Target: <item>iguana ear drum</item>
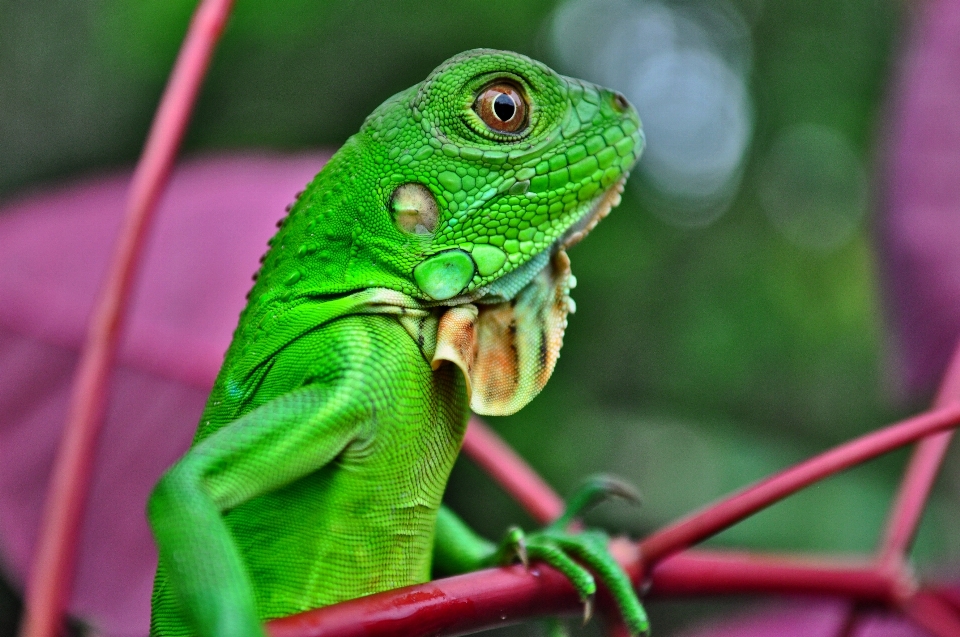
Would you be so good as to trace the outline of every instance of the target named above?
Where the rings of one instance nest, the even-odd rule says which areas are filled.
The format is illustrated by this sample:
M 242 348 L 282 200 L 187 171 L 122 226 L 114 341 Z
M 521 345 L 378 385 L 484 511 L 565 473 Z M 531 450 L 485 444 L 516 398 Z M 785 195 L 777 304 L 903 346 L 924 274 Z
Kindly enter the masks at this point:
M 438 208 L 435 198 L 429 189 L 420 183 L 408 183 L 400 186 L 395 190 L 391 198 L 390 205 L 396 225 L 404 232 L 419 235 L 429 235 L 435 231 L 438 218 Z

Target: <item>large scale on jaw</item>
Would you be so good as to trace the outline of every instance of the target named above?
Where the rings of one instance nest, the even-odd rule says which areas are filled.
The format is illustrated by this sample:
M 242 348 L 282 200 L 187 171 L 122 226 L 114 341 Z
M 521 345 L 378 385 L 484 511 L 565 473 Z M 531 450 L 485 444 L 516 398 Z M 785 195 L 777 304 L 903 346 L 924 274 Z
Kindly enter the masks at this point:
M 418 265 L 414 270 L 414 278 L 421 289 L 433 300 L 447 300 L 459 294 L 473 277 L 475 269 L 474 262 L 468 254 L 461 250 L 449 250 L 430 257 Z
M 486 244 L 478 244 L 473 247 L 472 254 L 477 266 L 478 273 L 483 276 L 487 276 L 495 273 L 500 270 L 507 260 L 507 255 L 500 249 L 494 246 Z

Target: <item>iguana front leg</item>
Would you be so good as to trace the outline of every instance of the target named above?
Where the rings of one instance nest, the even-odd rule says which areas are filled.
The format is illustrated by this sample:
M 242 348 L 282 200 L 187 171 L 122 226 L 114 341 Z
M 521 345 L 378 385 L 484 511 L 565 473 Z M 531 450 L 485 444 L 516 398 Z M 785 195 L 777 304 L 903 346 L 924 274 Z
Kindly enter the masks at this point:
M 202 440 L 162 477 L 148 501 L 148 515 L 155 535 L 167 581 L 175 587 L 182 617 L 196 635 L 227 637 L 262 637 L 263 633 L 254 598 L 253 587 L 241 556 L 222 516 L 225 511 L 319 469 L 330 461 L 358 436 L 365 414 L 363 405 L 345 389 L 336 391 L 315 384 L 285 394 L 257 408 Z M 165 632 L 163 626 L 151 626 L 151 633 Z
M 584 604 L 585 619 L 589 619 L 596 590 L 595 574 L 610 591 L 631 634 L 646 634 L 649 630 L 649 621 L 630 580 L 608 551 L 609 537 L 601 531 L 592 529 L 580 532 L 567 531 L 570 523 L 595 504 L 613 495 L 635 500 L 635 492 L 621 482 L 604 477 L 596 477 L 589 480 L 571 499 L 563 515 L 539 531 L 528 534 L 516 527 L 508 531 L 503 541 L 497 545 L 479 536 L 448 508 L 441 508 L 438 517 L 434 548 L 434 570 L 439 573 L 455 574 L 519 560 L 526 564 L 533 559 L 545 562 L 565 574 L 577 590 Z

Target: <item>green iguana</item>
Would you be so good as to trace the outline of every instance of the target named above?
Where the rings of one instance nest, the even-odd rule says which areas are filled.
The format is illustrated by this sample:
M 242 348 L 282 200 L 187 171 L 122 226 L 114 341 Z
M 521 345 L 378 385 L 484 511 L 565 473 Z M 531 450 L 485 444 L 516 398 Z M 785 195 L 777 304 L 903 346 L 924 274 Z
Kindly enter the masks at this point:
M 607 551 L 605 534 L 566 532 L 565 523 L 608 487 L 589 485 L 559 522 L 526 536 L 514 529 L 499 546 L 478 537 L 440 502 L 470 414 L 514 414 L 545 385 L 557 360 L 575 283 L 565 249 L 578 241 L 619 202 L 623 184 L 644 146 L 638 114 L 621 94 L 559 75 L 539 62 L 511 52 L 472 50 L 448 59 L 422 82 L 393 96 L 376 109 L 299 196 L 273 237 L 201 419 L 192 448 L 160 479 L 150 498 L 147 511 L 161 555 L 153 593 L 151 635 L 262 636 L 266 620 L 430 579 L 431 569 L 459 573 L 521 557 L 543 560 L 566 573 L 587 603 L 597 587 L 586 563 L 611 590 L 629 627 L 636 633 L 647 631 L 647 618 L 628 580 Z

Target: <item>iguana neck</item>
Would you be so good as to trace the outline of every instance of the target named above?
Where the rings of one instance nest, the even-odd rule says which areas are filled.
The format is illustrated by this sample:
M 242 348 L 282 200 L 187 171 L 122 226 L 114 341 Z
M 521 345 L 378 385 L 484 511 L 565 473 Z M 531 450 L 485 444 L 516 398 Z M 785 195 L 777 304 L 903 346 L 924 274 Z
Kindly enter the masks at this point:
M 359 135 L 350 138 L 299 196 L 287 217 L 282 220 L 280 230 L 269 242 L 270 246 L 250 297 L 249 313 L 301 297 L 328 297 L 374 287 L 392 289 L 411 295 L 418 293 L 410 282 L 410 264 L 416 257 L 397 259 L 398 241 L 403 241 L 402 252 L 416 254 L 422 250 L 416 237 L 402 237 L 399 232 L 388 240 L 384 238 L 383 224 L 392 224 L 384 202 L 377 198 L 378 189 L 371 142 Z

